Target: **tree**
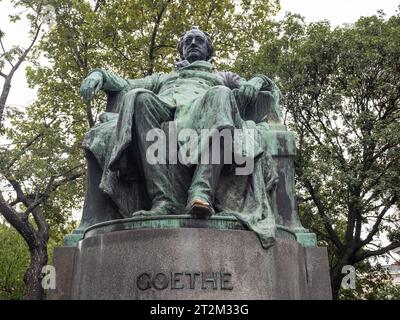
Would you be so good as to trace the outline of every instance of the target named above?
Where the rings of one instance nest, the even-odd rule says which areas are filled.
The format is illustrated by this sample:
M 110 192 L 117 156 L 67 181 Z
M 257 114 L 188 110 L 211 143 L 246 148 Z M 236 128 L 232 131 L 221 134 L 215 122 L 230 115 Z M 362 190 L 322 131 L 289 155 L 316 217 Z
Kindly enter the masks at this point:
M 2 127 L 2 145 L 0 149 L 0 171 L 1 175 L 0 212 L 9 224 L 16 229 L 26 242 L 30 257 L 30 262 L 24 276 L 24 282 L 26 286 L 26 298 L 31 299 L 42 299 L 44 292 L 41 286 L 42 268 L 48 262 L 48 243 L 51 232 L 48 221 L 52 221 L 53 229 L 59 230 L 67 227 L 68 218 L 61 214 L 71 208 L 65 203 L 74 200 L 73 193 L 77 189 L 67 184 L 84 175 L 83 169 L 79 171 L 80 166 L 70 167 L 74 161 L 66 162 L 63 158 L 63 151 L 68 150 L 68 144 L 61 149 L 57 134 L 60 127 L 55 116 L 51 121 L 30 112 L 29 107 L 25 113 L 9 106 L 6 112 L 8 125 Z M 2 75 L 5 79 L 2 93 L 1 112 L 5 109 L 13 75 L 24 61 L 33 61 L 33 50 L 43 26 L 43 21 L 48 14 L 47 7 L 43 1 L 14 1 L 15 7 L 24 9 L 27 19 L 30 24 L 32 40 L 26 50 L 14 46 L 9 52 L 2 46 L 4 53 L 1 57 Z M 3 69 L 6 63 L 10 64 L 11 68 L 7 75 Z M 9 17 L 12 22 L 18 21 L 19 15 Z M 68 200 L 64 201 L 63 196 L 67 196 Z M 11 255 L 3 258 L 12 259 Z M 57 209 L 61 206 L 62 210 Z
M 342 268 L 346 265 L 355 265 L 369 258 L 382 255 L 400 245 L 399 221 L 400 183 L 400 15 L 385 19 L 383 13 L 374 16 L 361 18 L 353 25 L 332 29 L 327 21 L 307 25 L 299 15 L 289 15 L 281 22 L 271 24 L 259 41 L 259 51 L 253 57 L 244 51 L 237 61 L 236 70 L 249 73 L 262 72 L 275 77 L 282 90 L 286 124 L 297 134 L 298 148 L 296 163 L 300 210 L 304 223 L 317 234 L 320 242 L 329 246 L 333 295 L 338 298 L 342 277 Z
M 211 2 L 164 0 L 160 1 L 136 1 L 128 0 L 105 1 L 17 0 L 16 5 L 32 7 L 32 11 L 51 4 L 54 14 L 55 24 L 41 36 L 39 45 L 32 49 L 30 59 L 31 64 L 27 70 L 28 85 L 39 88 L 37 100 L 23 111 L 8 107 L 6 119 L 9 124 L 1 131 L 8 144 L 0 149 L 0 167 L 2 191 L 0 197 L 0 212 L 5 218 L 24 238 L 28 245 L 30 253 L 30 266 L 26 274 L 27 299 L 39 299 L 43 297 L 43 291 L 40 285 L 42 266 L 47 263 L 47 256 L 49 236 L 59 229 L 63 232 L 70 224 L 71 211 L 79 209 L 83 201 L 85 162 L 80 145 L 86 131 L 97 122 L 99 114 L 105 109 L 105 96 L 99 96 L 94 102 L 85 104 L 79 95 L 80 83 L 90 70 L 96 67 L 108 68 L 125 77 L 142 77 L 155 72 L 168 71 L 173 68 L 176 55 L 175 45 L 180 34 L 192 25 L 197 25 L 212 32 L 219 54 L 218 66 L 229 65 L 234 58 L 230 53 L 253 45 L 253 36 L 260 33 L 268 19 L 278 9 L 278 0 L 263 1 L 259 0 L 243 1 L 218 0 Z M 38 63 L 42 57 L 48 59 L 46 64 Z
M 7 99 L 11 88 L 11 83 L 14 75 L 21 65 L 27 58 L 34 45 L 38 39 L 39 34 L 42 28 L 43 6 L 39 5 L 40 6 L 29 6 L 31 10 L 27 15 L 27 18 L 32 26 L 30 31 L 32 38 L 30 42 L 26 48 L 22 48 L 19 46 L 14 46 L 7 51 L 3 43 L 4 32 L 0 30 L 0 45 L 2 52 L 0 58 L 0 75 L 4 80 L 3 86 L 0 98 L 0 130 L 2 127 L 2 121 Z M 21 18 L 17 15 L 13 15 L 10 17 L 12 22 L 16 22 Z M 10 69 L 6 72 L 5 64 L 10 64 Z
M 29 249 L 25 241 L 16 230 L 5 223 L 0 222 L 0 295 L 0 300 L 9 299 L 17 300 L 22 299 L 26 296 L 26 289 L 24 283 L 24 274 L 29 266 L 30 260 Z M 48 244 L 49 258 L 50 264 L 51 264 L 53 249 L 63 244 L 63 233 L 54 228 L 50 232 L 50 239 Z M 66 226 L 71 231 L 74 227 L 74 225 Z

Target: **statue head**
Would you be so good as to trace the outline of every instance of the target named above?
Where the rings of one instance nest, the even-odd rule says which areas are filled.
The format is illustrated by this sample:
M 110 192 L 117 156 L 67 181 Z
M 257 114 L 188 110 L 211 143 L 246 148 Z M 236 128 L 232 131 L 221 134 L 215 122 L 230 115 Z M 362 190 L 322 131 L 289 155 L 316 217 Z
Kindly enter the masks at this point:
M 181 58 L 186 60 L 191 63 L 198 60 L 209 60 L 214 55 L 214 51 L 211 40 L 210 35 L 206 32 L 200 30 L 197 26 L 193 26 L 190 30 L 183 33 L 178 43 L 177 48 L 180 54 Z

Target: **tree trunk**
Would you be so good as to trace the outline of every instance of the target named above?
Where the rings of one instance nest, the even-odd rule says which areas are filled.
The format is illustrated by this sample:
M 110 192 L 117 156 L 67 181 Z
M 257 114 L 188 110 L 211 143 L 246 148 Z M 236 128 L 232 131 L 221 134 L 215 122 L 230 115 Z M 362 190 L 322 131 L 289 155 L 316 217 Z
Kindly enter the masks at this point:
M 340 273 L 338 273 L 334 274 L 336 275 L 332 274 L 331 279 L 332 292 L 332 296 L 333 300 L 338 300 L 340 290 L 341 286 L 342 278 L 343 280 L 343 275 Z
M 42 286 L 42 278 L 43 280 L 42 268 L 46 265 L 48 260 L 47 249 L 47 242 L 44 241 L 40 242 L 40 241 L 30 248 L 30 264 L 24 276 L 24 282 L 26 286 L 26 300 L 44 300 L 44 290 Z
M 339 296 L 340 288 L 341 290 L 342 280 L 345 276 L 342 272 L 343 267 L 349 264 L 348 260 L 345 259 L 347 258 L 342 258 L 335 264 L 331 270 L 331 278 L 332 294 L 333 300 L 337 300 Z
M 11 77 L 9 76 L 6 77 L 3 87 L 2 93 L 0 99 L 0 130 L 2 126 L 2 122 L 4 114 L 6 103 L 11 87 L 11 84 L 12 74 Z

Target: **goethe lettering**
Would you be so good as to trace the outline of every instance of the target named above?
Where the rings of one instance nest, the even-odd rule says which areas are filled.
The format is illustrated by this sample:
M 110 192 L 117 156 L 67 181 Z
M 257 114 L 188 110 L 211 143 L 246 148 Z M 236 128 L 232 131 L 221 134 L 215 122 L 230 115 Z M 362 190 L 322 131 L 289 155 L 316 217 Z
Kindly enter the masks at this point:
M 201 272 L 185 271 L 186 272 L 154 273 L 149 273 L 145 272 L 137 276 L 136 283 L 137 287 L 141 290 L 146 290 L 152 288 L 157 290 L 174 289 L 193 289 L 232 290 L 231 277 L 232 277 L 231 273 L 225 272 Z

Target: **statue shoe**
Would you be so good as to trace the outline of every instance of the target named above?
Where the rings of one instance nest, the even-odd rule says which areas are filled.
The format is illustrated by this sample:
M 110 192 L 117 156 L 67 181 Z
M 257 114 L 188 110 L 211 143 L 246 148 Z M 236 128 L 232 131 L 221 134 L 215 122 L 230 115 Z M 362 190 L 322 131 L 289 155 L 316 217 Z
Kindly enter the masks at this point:
M 153 206 L 150 210 L 140 210 L 132 214 L 131 217 L 148 216 L 153 216 L 172 215 L 176 215 L 181 213 L 183 209 L 178 209 L 176 206 L 166 202 L 162 202 L 154 205 Z
M 188 214 L 192 215 L 195 218 L 201 219 L 205 219 L 213 215 L 215 212 L 212 206 L 208 202 L 198 198 L 191 201 L 187 208 Z

